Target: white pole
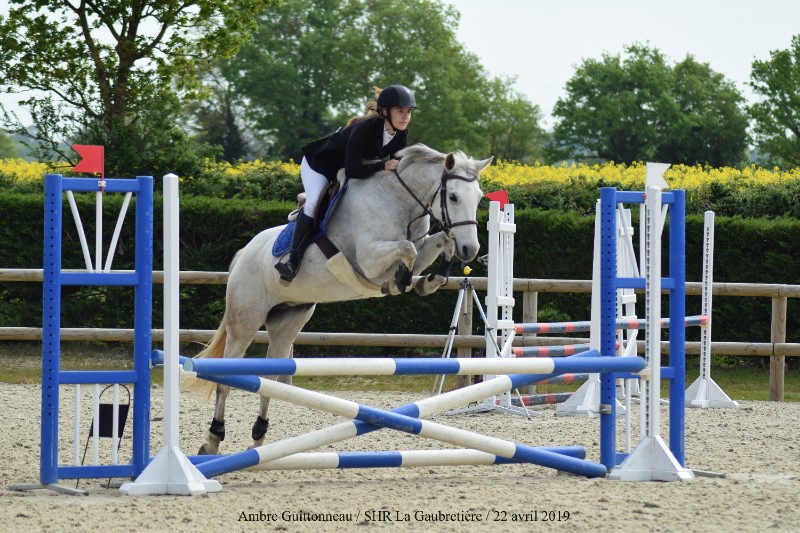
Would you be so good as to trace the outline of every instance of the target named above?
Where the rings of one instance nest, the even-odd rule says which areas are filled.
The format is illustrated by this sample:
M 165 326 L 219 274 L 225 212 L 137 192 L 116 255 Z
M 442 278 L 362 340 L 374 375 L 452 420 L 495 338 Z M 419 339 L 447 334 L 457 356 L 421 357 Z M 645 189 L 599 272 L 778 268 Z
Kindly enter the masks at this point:
M 80 410 L 81 404 L 81 385 L 77 383 L 74 387 L 73 412 L 73 465 L 80 465 L 80 450 L 79 446 L 80 440 L 80 428 L 81 414 Z
M 112 432 L 112 464 L 118 464 L 118 439 L 119 417 L 119 384 L 114 383 L 112 388 L 113 394 Z
M 111 267 L 122 226 L 125 218 L 132 194 L 131 192 L 126 192 L 120 211 L 111 242 L 109 246 L 108 254 L 104 268 L 104 272 L 110 272 Z
M 687 407 L 700 408 L 738 408 L 738 403 L 730 398 L 711 377 L 711 347 L 712 309 L 713 270 L 714 254 L 714 223 L 715 213 L 707 210 L 704 215 L 703 271 L 702 276 L 702 293 L 701 314 L 708 318 L 707 324 L 701 327 L 700 356 L 700 372 L 698 378 L 687 388 L 685 396 L 685 403 Z
M 642 403 L 642 438 L 660 435 L 660 386 L 661 365 L 660 350 L 661 288 L 662 267 L 661 262 L 661 240 L 662 220 L 661 189 L 653 187 L 647 190 L 646 207 L 645 265 L 646 281 L 645 304 L 646 309 L 645 360 L 650 373 L 649 379 L 644 380 L 645 393 Z
M 99 272 L 103 270 L 102 255 L 102 238 L 103 216 L 103 192 L 96 192 L 96 238 L 95 261 L 95 266 L 94 270 Z
M 92 272 L 94 271 L 84 229 L 74 197 L 73 191 L 69 189 L 66 193 L 67 197 L 75 223 L 87 271 Z
M 186 457 L 179 448 L 179 314 L 179 209 L 178 176 L 170 174 L 164 176 L 164 413 L 164 445 L 155 458 L 134 482 L 123 484 L 119 491 L 128 495 L 151 495 L 158 494 L 193 495 L 221 491 L 221 485 L 216 480 L 207 480 Z
M 179 203 L 177 175 L 171 174 L 164 177 L 164 311 L 164 347 L 165 359 L 163 372 L 164 386 L 164 445 L 170 447 L 178 447 L 178 427 L 179 415 L 177 391 L 179 386 L 178 365 L 179 339 L 178 335 L 179 327 Z

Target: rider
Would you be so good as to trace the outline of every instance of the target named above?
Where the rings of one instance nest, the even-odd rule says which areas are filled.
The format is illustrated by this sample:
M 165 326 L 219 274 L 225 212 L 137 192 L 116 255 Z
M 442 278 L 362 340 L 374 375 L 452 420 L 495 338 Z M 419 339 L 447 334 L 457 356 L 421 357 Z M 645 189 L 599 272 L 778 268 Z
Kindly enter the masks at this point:
M 352 118 L 345 127 L 305 146 L 301 163 L 301 177 L 306 196 L 306 201 L 296 220 L 290 251 L 275 265 L 283 280 L 292 281 L 297 273 L 304 253 L 314 233 L 314 212 L 321 194 L 329 182 L 334 182 L 339 169 L 344 168 L 347 177 L 356 179 L 367 178 L 380 170 L 395 170 L 399 162 L 391 157 L 407 145 L 408 128 L 413 110 L 417 109 L 414 93 L 403 85 L 390 85 L 382 90 L 375 88 L 377 100 L 368 102 L 366 115 Z M 383 161 L 388 155 L 389 161 Z

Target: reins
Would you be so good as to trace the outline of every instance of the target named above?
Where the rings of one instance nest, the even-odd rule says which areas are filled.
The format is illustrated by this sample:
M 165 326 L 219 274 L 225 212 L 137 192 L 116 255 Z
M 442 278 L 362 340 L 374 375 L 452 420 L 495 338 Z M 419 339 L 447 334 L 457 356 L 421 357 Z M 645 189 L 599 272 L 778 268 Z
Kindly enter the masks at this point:
M 447 181 L 454 179 L 467 182 L 476 182 L 478 178 L 474 176 L 468 177 L 447 173 L 446 169 L 443 170 L 439 186 L 430 203 L 426 204 L 420 200 L 418 196 L 411 189 L 402 178 L 398 170 L 394 168 L 394 173 L 400 183 L 422 209 L 423 211 L 420 215 L 412 219 L 407 226 L 407 239 L 412 241 L 410 230 L 412 224 L 416 221 L 428 215 L 449 235 L 452 237 L 452 228 L 465 225 L 478 225 L 478 220 L 466 220 L 453 223 L 449 214 L 447 199 Z M 436 218 L 431 209 L 431 205 L 435 200 L 438 194 L 440 197 L 440 208 L 443 220 Z

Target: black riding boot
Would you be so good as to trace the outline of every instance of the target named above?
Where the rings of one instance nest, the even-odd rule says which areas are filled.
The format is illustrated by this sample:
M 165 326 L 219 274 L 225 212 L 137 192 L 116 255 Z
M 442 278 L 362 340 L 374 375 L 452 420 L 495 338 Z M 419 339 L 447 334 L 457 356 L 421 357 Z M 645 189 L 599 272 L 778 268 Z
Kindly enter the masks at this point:
M 287 281 L 292 281 L 297 274 L 304 253 L 313 235 L 314 225 L 314 220 L 301 211 L 296 220 L 290 250 L 275 265 L 276 270 L 280 273 L 281 278 Z

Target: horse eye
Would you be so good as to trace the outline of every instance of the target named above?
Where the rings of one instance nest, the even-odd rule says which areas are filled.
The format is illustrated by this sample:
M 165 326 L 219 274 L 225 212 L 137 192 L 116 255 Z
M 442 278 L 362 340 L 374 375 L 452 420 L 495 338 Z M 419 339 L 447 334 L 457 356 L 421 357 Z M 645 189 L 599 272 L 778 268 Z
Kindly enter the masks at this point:
M 452 194 L 449 194 L 449 200 L 452 202 L 457 203 L 458 199 L 458 198 L 454 193 L 450 193 Z

